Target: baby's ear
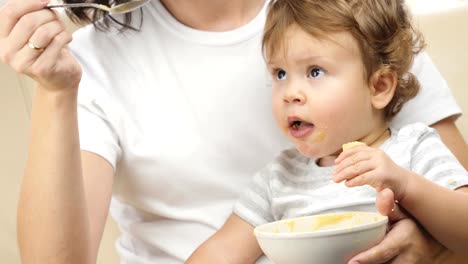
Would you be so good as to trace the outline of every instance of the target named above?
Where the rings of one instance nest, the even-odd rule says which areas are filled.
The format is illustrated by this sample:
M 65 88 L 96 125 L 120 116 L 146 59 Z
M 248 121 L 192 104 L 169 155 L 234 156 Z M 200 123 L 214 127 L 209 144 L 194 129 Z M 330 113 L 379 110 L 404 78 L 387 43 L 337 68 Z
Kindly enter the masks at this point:
M 390 102 L 394 95 L 397 84 L 397 73 L 388 69 L 380 69 L 374 73 L 370 81 L 371 97 L 372 102 L 372 106 L 376 109 L 384 109 Z

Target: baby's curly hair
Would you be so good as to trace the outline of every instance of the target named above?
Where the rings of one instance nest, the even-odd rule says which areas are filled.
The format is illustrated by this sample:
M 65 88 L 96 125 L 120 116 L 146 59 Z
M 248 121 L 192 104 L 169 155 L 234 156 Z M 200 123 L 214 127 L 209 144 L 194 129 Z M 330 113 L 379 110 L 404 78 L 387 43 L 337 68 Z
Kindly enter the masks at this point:
M 365 70 L 365 78 L 369 81 L 373 74 L 379 70 L 395 72 L 398 79 L 394 96 L 384 110 L 385 119 L 389 121 L 399 112 L 403 104 L 415 96 L 419 89 L 419 83 L 414 75 L 409 71 L 415 57 L 425 46 L 421 33 L 414 28 L 403 0 L 273 0 L 270 4 L 262 44 L 264 54 L 268 60 L 284 43 L 284 35 L 291 25 L 296 25 L 312 36 L 318 38 L 327 38 L 327 33 L 349 32 L 358 42 Z

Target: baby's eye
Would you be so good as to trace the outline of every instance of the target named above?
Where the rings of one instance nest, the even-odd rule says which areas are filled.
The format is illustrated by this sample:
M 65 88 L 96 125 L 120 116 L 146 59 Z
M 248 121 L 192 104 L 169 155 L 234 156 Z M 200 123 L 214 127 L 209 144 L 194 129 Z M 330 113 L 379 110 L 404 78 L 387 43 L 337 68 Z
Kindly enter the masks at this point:
M 285 80 L 287 78 L 287 74 L 286 71 L 282 70 L 283 69 L 278 69 L 276 72 L 276 79 L 279 80 Z
M 325 72 L 322 68 L 318 67 L 313 67 L 311 69 L 310 68 L 309 77 L 313 78 L 317 78 L 324 77 L 322 76 L 326 73 Z

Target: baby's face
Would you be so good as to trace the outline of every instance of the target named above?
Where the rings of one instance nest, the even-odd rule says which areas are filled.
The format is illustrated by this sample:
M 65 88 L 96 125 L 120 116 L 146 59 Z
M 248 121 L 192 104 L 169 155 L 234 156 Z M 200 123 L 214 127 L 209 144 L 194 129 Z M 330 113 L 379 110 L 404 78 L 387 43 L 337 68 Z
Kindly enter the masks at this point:
M 358 140 L 366 136 L 370 133 L 375 116 L 371 102 L 371 92 L 365 77 L 363 64 L 357 41 L 348 33 L 342 33 L 330 34 L 328 39 L 316 39 L 309 35 L 297 26 L 291 26 L 285 36 L 286 40 L 284 45 L 268 60 L 268 64 L 273 84 L 273 112 L 280 128 L 295 145 L 301 153 L 307 156 L 319 158 L 335 153 L 340 150 L 343 143 Z

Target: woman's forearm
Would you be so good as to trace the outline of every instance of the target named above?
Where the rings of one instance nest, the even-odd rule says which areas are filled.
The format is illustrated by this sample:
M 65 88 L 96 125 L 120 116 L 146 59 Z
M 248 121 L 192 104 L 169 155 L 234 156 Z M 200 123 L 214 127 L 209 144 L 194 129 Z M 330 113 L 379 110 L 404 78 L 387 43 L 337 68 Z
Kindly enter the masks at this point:
M 468 193 L 461 191 L 453 191 L 440 186 L 420 176 L 413 173 L 408 184 L 407 194 L 400 204 L 413 215 L 435 239 L 442 243 L 445 247 L 458 254 L 467 254 L 466 250 L 468 247 L 468 229 L 463 227 L 463 223 L 468 223 Z
M 21 255 L 22 263 L 90 263 L 89 244 L 89 227 L 81 169 L 80 151 L 77 120 L 77 88 L 60 91 L 49 91 L 37 87 L 32 110 L 29 150 L 25 172 L 22 182 L 18 208 L 18 237 Z
M 438 122 L 432 125 L 431 127 L 435 128 L 441 137 L 443 141 L 446 145 L 457 158 L 462 165 L 468 170 L 468 147 L 460 131 L 457 127 L 455 123 L 454 118 L 449 117 Z

